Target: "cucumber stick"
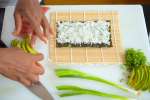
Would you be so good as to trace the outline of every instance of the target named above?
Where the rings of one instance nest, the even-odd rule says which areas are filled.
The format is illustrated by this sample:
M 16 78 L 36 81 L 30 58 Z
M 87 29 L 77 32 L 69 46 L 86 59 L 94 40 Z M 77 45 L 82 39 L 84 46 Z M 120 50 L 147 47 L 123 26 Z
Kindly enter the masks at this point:
M 126 92 L 130 91 L 128 89 L 121 86 L 112 82 L 106 80 L 99 77 L 93 76 L 83 72 L 75 70 L 69 69 L 56 69 L 56 74 L 58 77 L 65 78 L 65 77 L 80 78 L 90 80 L 96 81 L 107 84 L 111 86 L 115 87 L 124 91 Z
M 126 97 L 117 95 L 105 93 L 99 91 L 87 89 L 81 88 L 77 86 L 67 85 L 63 85 L 55 87 L 59 90 L 70 91 L 65 93 L 60 94 L 61 97 L 71 96 L 78 95 L 88 94 L 89 95 L 94 95 L 99 96 L 106 97 L 119 100 L 128 100 L 128 98 Z

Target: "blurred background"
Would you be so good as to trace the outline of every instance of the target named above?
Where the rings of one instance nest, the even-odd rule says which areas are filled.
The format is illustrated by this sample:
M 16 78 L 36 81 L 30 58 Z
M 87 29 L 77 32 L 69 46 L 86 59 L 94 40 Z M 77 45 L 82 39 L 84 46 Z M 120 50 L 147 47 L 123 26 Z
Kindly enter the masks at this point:
M 47 4 L 149 4 L 150 2 L 150 0 L 44 0 L 44 3 Z

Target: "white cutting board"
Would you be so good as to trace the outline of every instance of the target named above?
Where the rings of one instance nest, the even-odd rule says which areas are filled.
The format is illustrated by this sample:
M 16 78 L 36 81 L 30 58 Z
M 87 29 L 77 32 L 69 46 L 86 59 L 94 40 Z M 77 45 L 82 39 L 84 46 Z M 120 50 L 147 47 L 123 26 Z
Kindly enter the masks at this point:
M 60 6 L 50 6 L 50 10 L 48 11 L 46 15 L 49 20 L 50 18 L 49 14 L 50 12 L 61 11 L 95 11 L 101 10 L 106 11 L 118 11 L 119 15 L 120 15 L 119 19 L 120 23 L 120 28 L 122 35 L 122 40 L 124 49 L 125 48 L 131 48 L 129 47 L 135 48 L 142 49 L 150 60 L 150 48 L 147 33 L 144 16 L 142 6 L 138 5 L 83 5 L 73 5 L 68 6 L 66 5 L 62 5 Z M 45 86 L 49 91 L 55 98 L 55 100 L 59 100 L 61 99 L 57 96 L 57 92 L 55 89 L 55 85 L 62 84 L 72 84 L 91 89 L 94 89 L 110 93 L 114 93 L 127 96 L 130 94 L 122 93 L 122 92 L 110 87 L 107 87 L 102 84 L 95 82 L 78 79 L 56 79 L 54 72 L 54 67 L 53 65 L 48 63 L 48 45 L 46 45 L 38 40 L 36 44 L 36 49 L 43 53 L 45 55 L 45 59 L 41 62 L 43 65 L 45 69 L 45 73 L 40 79 Z M 14 81 L 7 79 L 2 76 L 0 76 L 0 100 L 16 100 L 20 99 L 25 100 L 40 100 L 38 97 L 33 94 L 20 84 Z M 120 66 L 118 65 L 91 65 L 81 65 L 77 64 L 79 65 L 62 65 L 62 67 L 66 67 L 76 69 L 82 70 L 86 72 L 90 73 L 94 75 L 100 76 L 108 80 L 113 81 L 119 84 L 123 84 L 118 80 L 121 79 L 122 75 L 122 70 Z M 14 38 L 11 34 L 13 32 L 14 28 L 14 24 L 13 15 L 14 7 L 8 7 L 6 10 L 2 34 L 2 39 L 8 46 L 10 45 L 10 41 Z M 65 98 L 62 99 L 64 100 L 108 100 L 108 99 L 95 96 L 85 95 L 81 96 L 77 96 Z M 139 100 L 149 100 L 150 94 L 150 93 L 144 92 L 140 97 L 135 97 Z M 122 85 L 126 86 L 125 84 Z

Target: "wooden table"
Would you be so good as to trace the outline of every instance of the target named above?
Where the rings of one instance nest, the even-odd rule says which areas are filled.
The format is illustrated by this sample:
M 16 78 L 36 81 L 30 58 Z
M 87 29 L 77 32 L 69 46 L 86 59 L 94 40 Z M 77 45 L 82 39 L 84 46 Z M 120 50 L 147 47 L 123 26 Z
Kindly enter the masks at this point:
M 52 4 L 50 5 L 55 4 L 57 5 L 62 4 L 150 4 L 150 0 L 45 0 L 45 4 Z

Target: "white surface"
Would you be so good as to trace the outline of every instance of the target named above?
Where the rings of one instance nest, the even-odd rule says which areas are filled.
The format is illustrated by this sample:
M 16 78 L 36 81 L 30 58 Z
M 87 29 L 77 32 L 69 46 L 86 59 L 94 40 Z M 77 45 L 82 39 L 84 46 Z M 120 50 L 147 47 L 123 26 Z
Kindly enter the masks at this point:
M 125 48 L 131 48 L 129 47 L 141 49 L 144 51 L 148 58 L 150 58 L 150 49 L 149 44 L 146 27 L 142 8 L 140 5 L 133 5 L 127 6 L 129 5 L 110 6 L 112 5 L 106 6 L 105 5 L 101 6 L 96 5 L 94 6 L 51 6 L 50 5 L 51 9 L 46 15 L 49 20 L 49 12 L 62 11 L 93 11 L 102 10 L 107 11 L 114 10 L 119 12 L 120 18 L 120 28 L 122 35 L 122 40 L 124 49 Z M 38 40 L 36 46 L 37 50 L 41 51 L 45 55 L 45 59 L 40 63 L 42 63 L 44 67 L 46 72 L 42 77 L 41 75 L 41 80 L 42 82 L 49 91 L 54 96 L 56 100 L 60 100 L 56 94 L 54 84 L 69 84 L 69 83 L 82 86 L 85 87 L 99 90 L 129 96 L 129 94 L 123 93 L 115 89 L 109 88 L 105 86 L 100 83 L 89 81 L 78 79 L 61 79 L 57 80 L 54 75 L 54 66 L 48 64 L 48 46 L 44 44 Z M 39 100 L 39 98 L 34 95 L 20 84 L 16 82 L 7 79 L 1 76 L 0 79 L 0 100 L 18 100 L 19 97 L 23 100 Z M 83 71 L 91 73 L 91 74 L 100 76 L 117 83 L 120 84 L 119 80 L 122 76 L 122 71 L 120 67 L 121 66 L 115 65 L 108 66 L 96 65 L 66 65 L 66 67 L 76 69 L 83 70 Z M 2 38 L 8 46 L 13 37 L 11 34 L 14 30 L 13 11 L 12 6 L 11 8 L 7 8 L 4 21 L 3 33 Z M 64 98 L 63 100 L 104 100 L 104 98 L 101 98 L 96 96 L 82 95 L 84 96 L 80 96 Z M 149 100 L 150 94 L 150 93 L 145 93 L 145 92 L 139 97 L 136 98 L 139 100 Z

